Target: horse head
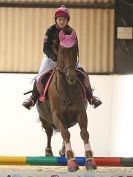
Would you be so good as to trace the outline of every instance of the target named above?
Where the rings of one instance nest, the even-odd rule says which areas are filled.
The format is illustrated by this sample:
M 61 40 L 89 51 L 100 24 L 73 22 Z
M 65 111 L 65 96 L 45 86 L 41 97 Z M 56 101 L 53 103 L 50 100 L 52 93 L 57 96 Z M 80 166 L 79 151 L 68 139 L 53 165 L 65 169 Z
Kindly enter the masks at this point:
M 76 33 L 73 29 L 71 32 L 71 34 L 67 34 L 67 36 L 63 30 L 61 30 L 59 34 L 59 46 L 57 58 L 57 65 L 59 69 L 65 76 L 67 82 L 72 85 L 76 83 L 77 79 L 76 71 L 75 70 L 78 63 L 77 62 L 78 50 L 78 46 Z

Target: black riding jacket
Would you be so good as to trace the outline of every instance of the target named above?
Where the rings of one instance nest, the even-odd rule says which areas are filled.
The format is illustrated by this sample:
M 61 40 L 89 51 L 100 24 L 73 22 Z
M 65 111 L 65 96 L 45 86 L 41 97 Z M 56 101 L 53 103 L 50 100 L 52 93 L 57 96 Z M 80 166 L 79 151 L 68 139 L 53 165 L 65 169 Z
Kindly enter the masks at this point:
M 57 28 L 55 24 L 54 25 L 48 28 L 45 34 L 43 48 L 44 55 L 45 53 L 48 57 L 49 58 L 50 58 L 55 61 L 57 61 L 57 54 L 59 43 L 59 31 L 60 33 L 61 29 Z M 69 28 L 72 29 L 71 27 L 67 25 L 65 28 Z

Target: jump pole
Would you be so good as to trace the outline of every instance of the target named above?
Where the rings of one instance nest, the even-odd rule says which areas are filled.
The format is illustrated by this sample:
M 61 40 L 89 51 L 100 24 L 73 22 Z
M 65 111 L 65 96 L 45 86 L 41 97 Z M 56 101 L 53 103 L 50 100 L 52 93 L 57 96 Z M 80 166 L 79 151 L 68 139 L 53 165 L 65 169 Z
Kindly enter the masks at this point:
M 0 165 L 29 165 L 52 166 L 66 166 L 67 164 L 67 159 L 64 157 L 55 157 L 35 156 L 26 156 L 28 157 L 20 156 L 0 156 Z M 99 157 L 94 157 L 94 158 L 96 162 L 97 166 L 106 166 L 123 167 L 133 167 L 133 157 Z M 84 166 L 85 164 L 85 157 L 76 157 L 76 160 L 79 166 Z

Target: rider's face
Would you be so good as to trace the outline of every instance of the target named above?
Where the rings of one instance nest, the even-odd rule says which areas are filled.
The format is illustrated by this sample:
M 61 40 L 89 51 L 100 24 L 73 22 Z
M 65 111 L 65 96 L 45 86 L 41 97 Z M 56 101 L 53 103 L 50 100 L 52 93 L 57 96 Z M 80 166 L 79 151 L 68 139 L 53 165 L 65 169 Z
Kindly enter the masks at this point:
M 56 22 L 60 29 L 61 27 L 62 29 L 67 25 L 68 21 L 68 19 L 64 17 L 57 17 Z

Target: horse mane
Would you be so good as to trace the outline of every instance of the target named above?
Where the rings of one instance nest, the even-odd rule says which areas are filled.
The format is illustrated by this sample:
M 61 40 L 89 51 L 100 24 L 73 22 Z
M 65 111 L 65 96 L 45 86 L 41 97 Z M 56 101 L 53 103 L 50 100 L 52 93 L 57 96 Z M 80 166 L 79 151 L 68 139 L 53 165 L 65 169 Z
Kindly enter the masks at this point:
M 63 29 L 61 30 L 63 31 L 65 35 L 70 35 L 74 29 L 69 26 L 67 26 Z

